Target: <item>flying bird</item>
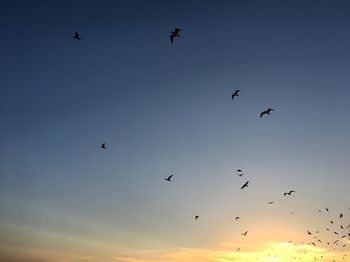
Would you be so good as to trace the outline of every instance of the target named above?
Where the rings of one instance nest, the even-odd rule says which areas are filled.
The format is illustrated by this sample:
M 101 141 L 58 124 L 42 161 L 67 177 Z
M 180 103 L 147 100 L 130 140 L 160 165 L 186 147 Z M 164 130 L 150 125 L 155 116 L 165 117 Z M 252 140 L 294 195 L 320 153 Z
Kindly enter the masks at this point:
M 330 221 L 331 224 L 333 224 L 333 221 Z
M 195 220 L 198 220 L 199 216 L 197 214 L 195 217 Z
M 103 144 L 99 147 L 102 149 L 107 149 L 106 144 L 107 143 L 101 143 Z
M 267 203 L 270 205 L 274 203 L 275 202 L 271 201 Z
M 175 28 L 174 31 L 171 32 L 170 39 L 171 43 L 175 42 L 174 41 L 175 36 L 176 37 L 180 37 L 179 33 L 181 33 L 179 32 L 183 30 L 179 28 Z
M 246 236 L 248 232 L 249 231 L 246 231 L 243 233 L 240 234 Z
M 309 231 L 307 231 L 308 235 L 309 235 L 313 234 Z
M 173 175 L 172 173 L 169 177 L 165 178 L 164 179 L 170 182 L 173 181 L 170 179 L 174 176 Z
M 276 111 L 274 109 L 268 108 L 268 109 L 260 113 L 260 118 L 264 115 L 266 115 L 264 114 L 270 115 L 271 110 L 272 111 Z
M 285 191 L 284 196 L 289 195 L 291 196 L 292 193 L 297 192 L 293 190 L 288 191 L 290 192 L 286 192 Z
M 248 185 L 249 181 L 248 181 L 245 183 L 244 184 L 241 188 L 242 189 L 246 187 L 248 187 Z
M 232 94 L 231 98 L 232 96 L 232 101 L 236 95 L 238 98 L 239 94 L 239 92 L 242 90 L 234 90 L 236 91 Z
M 329 212 L 329 210 L 330 209 L 326 208 L 326 211 Z
M 80 41 L 81 40 L 80 33 L 79 32 L 75 32 L 73 36 L 72 37 L 77 40 Z
M 311 244 L 315 246 L 317 245 L 313 242 L 309 242 L 308 244 Z
M 235 219 L 236 221 L 240 219 L 241 218 L 237 216 L 236 218 L 235 216 Z
M 340 213 L 340 219 L 344 216 L 342 215 L 344 214 Z

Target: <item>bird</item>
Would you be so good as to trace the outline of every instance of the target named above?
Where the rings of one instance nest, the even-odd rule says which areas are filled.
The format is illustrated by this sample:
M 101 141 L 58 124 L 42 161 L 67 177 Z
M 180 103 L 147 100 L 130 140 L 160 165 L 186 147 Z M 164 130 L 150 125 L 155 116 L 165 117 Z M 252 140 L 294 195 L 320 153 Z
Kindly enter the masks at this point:
M 270 205 L 274 203 L 275 202 L 271 201 L 267 203 Z
M 238 248 L 237 251 L 240 251 L 240 248 Z
M 80 41 L 81 40 L 80 33 L 79 32 L 75 32 L 73 36 L 72 37 L 77 40 Z
M 342 215 L 344 214 L 340 213 L 340 219 L 344 216 Z
M 243 233 L 240 234 L 246 236 L 248 232 L 249 231 L 246 231 Z
M 343 225 L 341 225 L 340 228 L 343 229 L 344 229 Z
M 234 90 L 236 91 L 232 94 L 231 98 L 232 96 L 232 101 L 236 95 L 238 98 L 239 94 L 239 92 L 242 90 Z
M 330 221 L 331 224 L 333 224 L 333 221 Z
M 308 244 L 311 244 L 315 246 L 317 245 L 313 242 L 309 242 Z
M 294 192 L 297 192 L 293 190 L 288 191 L 290 192 L 286 192 L 285 191 L 284 196 L 289 195 L 290 195 Z
M 106 144 L 107 143 L 101 143 L 103 144 L 99 147 L 102 149 L 107 149 Z
M 173 175 L 172 173 L 169 177 L 165 178 L 164 179 L 170 182 L 173 181 L 170 179 L 174 176 Z
M 307 231 L 308 235 L 309 235 L 313 234 L 309 231 Z
M 321 210 L 318 210 L 318 212 L 321 212 Z
M 242 189 L 246 187 L 248 187 L 249 180 L 245 183 L 244 182 L 244 186 L 243 184 L 241 188 Z
M 176 37 L 180 37 L 179 33 L 181 33 L 179 32 L 183 30 L 179 28 L 175 28 L 174 31 L 171 32 L 170 39 L 171 43 L 175 42 L 174 41 L 175 36 Z
M 235 218 L 236 221 L 240 219 L 240 217 L 238 216 L 236 217 Z
M 274 109 L 268 108 L 268 109 L 260 113 L 260 118 L 264 115 L 266 115 L 264 114 L 270 115 L 271 110 L 272 111 L 276 111 Z
M 195 217 L 195 220 L 198 220 L 199 216 L 197 214 Z
M 338 233 L 334 231 L 334 234 L 338 235 Z
M 329 210 L 330 209 L 326 208 L 326 211 L 329 212 Z

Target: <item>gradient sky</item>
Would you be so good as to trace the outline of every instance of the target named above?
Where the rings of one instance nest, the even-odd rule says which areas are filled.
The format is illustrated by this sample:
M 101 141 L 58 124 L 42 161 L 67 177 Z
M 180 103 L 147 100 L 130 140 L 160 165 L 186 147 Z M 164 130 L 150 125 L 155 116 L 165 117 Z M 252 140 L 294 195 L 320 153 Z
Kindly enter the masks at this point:
M 350 116 L 350 1 L 128 1 L 2 1 L 0 12 L 0 91 L 1 146 L 0 151 L 0 260 L 10 262 L 168 262 L 289 261 L 295 257 L 300 261 L 313 261 L 323 255 L 323 261 L 350 261 L 350 239 L 345 237 L 338 246 L 328 246 L 323 242 L 337 239 L 333 231 L 350 224 Z M 306 234 L 307 230 L 320 232 L 321 243 L 316 246 L 301 244 L 316 240 Z M 169 34 L 176 27 L 182 28 L 181 37 L 170 43 Z M 260 119 L 258 114 L 269 106 L 275 109 L 271 116 Z M 242 89 L 239 99 L 230 100 L 234 89 Z M 83 41 L 78 42 L 71 37 L 76 30 L 80 32 Z M 283 197 L 283 193 L 292 189 L 297 192 L 291 197 Z M 164 180 L 171 172 L 175 174 L 171 183 Z M 239 190 L 246 180 L 250 180 L 248 189 Z M 235 171 L 243 168 L 244 176 L 239 178 Z M 108 150 L 99 149 L 102 142 L 107 143 Z M 235 222 L 234 216 L 240 216 L 242 220 Z M 339 212 L 344 212 L 344 218 L 339 219 Z M 274 205 L 268 206 L 267 201 L 275 201 Z M 248 229 L 246 238 L 240 235 Z

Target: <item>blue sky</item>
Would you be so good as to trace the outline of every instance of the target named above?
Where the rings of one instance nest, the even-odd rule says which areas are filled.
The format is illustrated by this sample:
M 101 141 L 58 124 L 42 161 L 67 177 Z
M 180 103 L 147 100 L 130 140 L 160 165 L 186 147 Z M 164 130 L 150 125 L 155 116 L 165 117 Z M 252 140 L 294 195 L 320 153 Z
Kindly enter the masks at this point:
M 134 255 L 133 251 L 141 248 L 163 250 L 178 248 L 216 248 L 217 243 L 226 242 L 230 231 L 275 227 L 291 228 L 290 233 L 270 235 L 272 241 L 281 241 L 290 236 L 302 240 L 305 229 L 311 224 L 323 225 L 323 220 L 315 220 L 315 210 L 329 206 L 337 213 L 349 207 L 350 103 L 350 62 L 349 3 L 345 1 L 76 1 L 44 2 L 12 1 L 3 4 L 0 13 L 1 46 L 0 109 L 1 126 L 0 213 L 1 250 L 27 248 L 42 250 L 61 250 L 64 254 L 54 256 L 60 259 L 70 253 L 89 253 L 92 261 L 100 261 L 96 242 L 119 246 L 114 256 Z M 170 43 L 168 34 L 176 27 L 182 28 L 181 37 Z M 232 218 L 238 213 L 245 218 L 242 227 L 232 227 Z M 260 119 L 259 113 L 269 107 L 276 109 L 271 116 Z M 283 200 L 282 193 L 291 189 L 298 191 L 292 199 Z M 94 239 L 94 248 L 87 248 L 78 239 Z M 247 180 L 251 181 L 248 190 L 240 192 L 239 187 Z M 235 89 L 241 89 L 241 95 L 232 102 L 231 95 Z M 276 201 L 277 207 L 267 211 L 266 201 Z M 75 41 L 71 36 L 76 31 L 80 32 L 83 41 Z M 246 175 L 240 179 L 233 171 L 242 168 Z M 174 172 L 173 183 L 166 183 L 163 178 Z M 201 223 L 198 228 L 193 221 L 194 215 L 200 215 Z M 103 152 L 99 147 L 104 141 L 109 148 Z M 229 241 L 239 242 L 239 233 Z M 67 243 L 79 250 L 68 250 Z M 37 253 L 35 259 L 46 257 Z M 290 218 L 290 211 L 295 212 L 295 217 Z M 69 235 L 75 240 L 65 241 Z M 76 258 L 63 258 L 70 262 Z

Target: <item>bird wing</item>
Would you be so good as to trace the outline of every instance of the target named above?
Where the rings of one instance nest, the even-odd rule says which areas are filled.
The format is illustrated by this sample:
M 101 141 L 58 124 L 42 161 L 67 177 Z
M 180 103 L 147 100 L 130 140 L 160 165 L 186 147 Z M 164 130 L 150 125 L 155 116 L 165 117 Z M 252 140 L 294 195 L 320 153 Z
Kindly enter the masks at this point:
M 267 112 L 264 112 L 266 111 L 260 113 L 260 118 Z
M 170 36 L 170 40 L 172 44 L 173 42 L 174 37 L 172 33 Z

